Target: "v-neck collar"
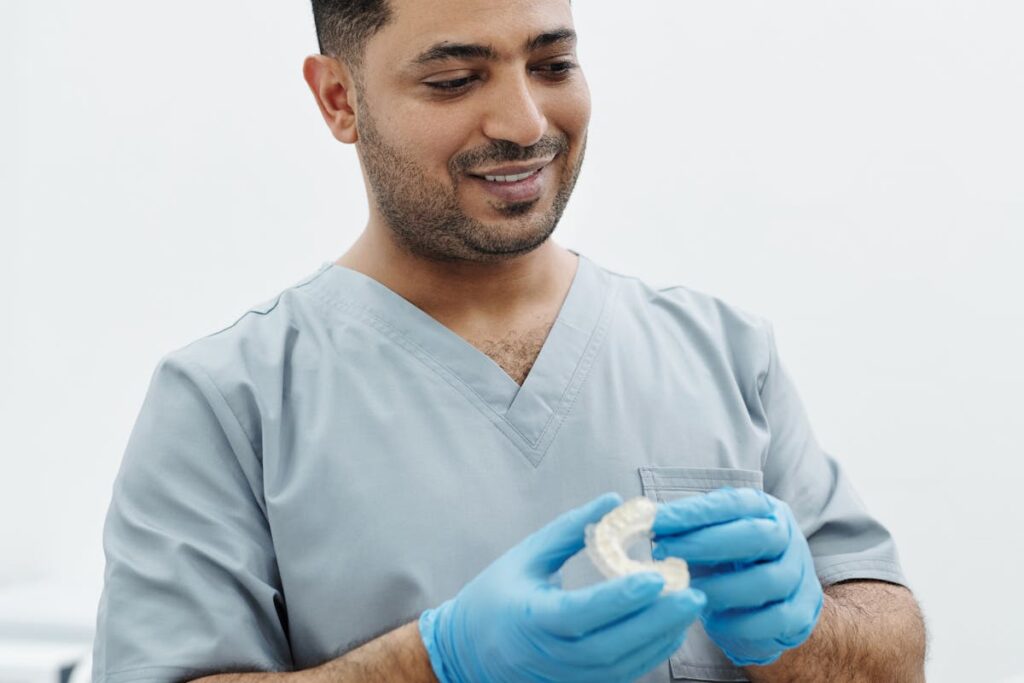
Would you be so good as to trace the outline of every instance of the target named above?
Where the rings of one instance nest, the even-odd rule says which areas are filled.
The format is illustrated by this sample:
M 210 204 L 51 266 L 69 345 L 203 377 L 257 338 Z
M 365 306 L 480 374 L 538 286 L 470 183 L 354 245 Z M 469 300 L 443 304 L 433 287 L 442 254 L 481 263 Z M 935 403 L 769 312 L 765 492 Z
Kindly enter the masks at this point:
M 608 272 L 574 250 L 569 250 L 579 256 L 577 270 L 557 316 L 522 386 L 518 385 L 495 361 L 424 311 L 378 281 L 360 272 L 332 262 L 324 262 L 319 272 L 304 290 L 319 293 L 337 308 L 377 326 L 385 326 L 394 338 L 438 372 L 491 419 L 523 452 L 535 467 L 539 464 L 580 389 L 607 331 L 616 291 L 616 282 Z

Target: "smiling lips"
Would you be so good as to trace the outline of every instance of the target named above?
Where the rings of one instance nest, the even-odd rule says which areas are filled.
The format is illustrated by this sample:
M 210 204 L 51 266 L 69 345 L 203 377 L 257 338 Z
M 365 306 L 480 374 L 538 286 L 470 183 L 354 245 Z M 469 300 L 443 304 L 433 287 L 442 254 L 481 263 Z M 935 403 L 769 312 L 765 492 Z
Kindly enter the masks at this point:
M 535 160 L 527 164 L 511 165 L 495 168 L 490 170 L 473 173 L 474 176 L 492 178 L 506 176 L 513 176 L 531 173 L 550 163 L 554 158 L 544 160 Z
M 475 174 L 470 176 L 474 182 L 493 195 L 510 202 L 527 200 L 535 198 L 541 191 L 548 172 L 550 161 L 541 165 L 535 164 L 522 167 L 519 171 L 514 167 L 502 167 L 488 173 L 486 178 Z

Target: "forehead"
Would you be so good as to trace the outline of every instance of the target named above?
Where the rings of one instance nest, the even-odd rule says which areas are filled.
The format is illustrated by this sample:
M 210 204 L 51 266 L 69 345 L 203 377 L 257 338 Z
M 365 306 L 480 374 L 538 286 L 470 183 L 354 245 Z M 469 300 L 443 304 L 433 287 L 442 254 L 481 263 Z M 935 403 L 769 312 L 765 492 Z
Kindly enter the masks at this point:
M 518 54 L 526 40 L 539 34 L 573 26 L 570 0 L 390 0 L 395 19 L 372 38 L 367 46 L 367 57 L 371 61 L 389 68 L 402 67 L 429 48 L 443 42 L 492 45 L 497 52 L 510 56 Z

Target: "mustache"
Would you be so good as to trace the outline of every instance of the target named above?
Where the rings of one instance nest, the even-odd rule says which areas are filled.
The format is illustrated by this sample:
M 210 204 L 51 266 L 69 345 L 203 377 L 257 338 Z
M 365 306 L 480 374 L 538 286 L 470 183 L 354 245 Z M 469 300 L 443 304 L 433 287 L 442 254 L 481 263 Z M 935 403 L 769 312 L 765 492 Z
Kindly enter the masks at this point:
M 494 163 L 511 162 L 520 162 L 547 159 L 568 151 L 569 145 L 566 137 L 546 136 L 530 147 L 523 147 L 513 142 L 506 140 L 495 140 L 493 144 L 482 150 L 471 150 L 452 160 L 453 171 L 462 171 Z

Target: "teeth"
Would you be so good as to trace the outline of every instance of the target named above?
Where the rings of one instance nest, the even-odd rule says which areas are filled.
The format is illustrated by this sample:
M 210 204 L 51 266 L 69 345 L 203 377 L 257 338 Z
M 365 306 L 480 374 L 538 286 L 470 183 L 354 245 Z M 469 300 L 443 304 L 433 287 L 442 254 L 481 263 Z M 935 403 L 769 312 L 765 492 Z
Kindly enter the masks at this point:
M 487 175 L 483 176 L 486 180 L 494 182 L 515 182 L 529 177 L 540 171 L 542 169 L 538 169 L 535 171 L 527 172 L 515 175 L 501 176 L 491 176 Z

